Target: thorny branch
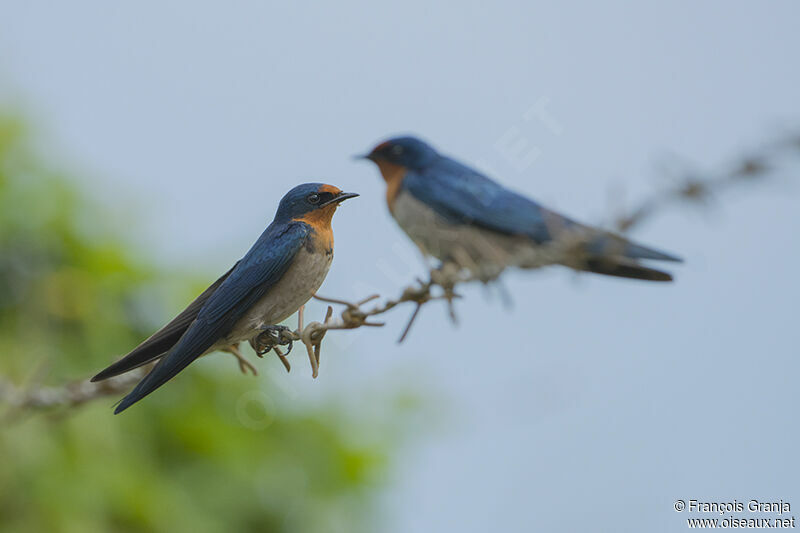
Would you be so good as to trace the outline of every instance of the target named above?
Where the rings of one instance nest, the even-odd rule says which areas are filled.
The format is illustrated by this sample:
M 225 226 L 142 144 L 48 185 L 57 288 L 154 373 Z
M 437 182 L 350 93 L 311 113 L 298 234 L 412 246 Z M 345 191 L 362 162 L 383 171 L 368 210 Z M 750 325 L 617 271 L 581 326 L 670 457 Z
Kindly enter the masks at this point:
M 337 317 L 333 317 L 333 307 L 329 305 L 324 320 L 303 325 L 303 308 L 298 314 L 298 328 L 293 331 L 284 330 L 275 342 L 259 346 L 255 339 L 249 342 L 260 356 L 274 350 L 288 372 L 292 367 L 279 346 L 299 341 L 304 345 L 311 365 L 313 378 L 318 376 L 322 340 L 328 331 L 384 326 L 371 318 L 385 313 L 403 303 L 414 303 L 414 310 L 400 338 L 400 343 L 406 337 L 422 306 L 430 301 L 443 300 L 447 302 L 451 318 L 455 320 L 453 301 L 459 297 L 454 290 L 458 284 L 474 281 L 479 278 L 468 275 L 451 265 L 444 265 L 439 269 L 432 271 L 429 281 L 417 279 L 416 283 L 405 288 L 397 299 L 389 299 L 365 309 L 366 305 L 378 299 L 378 294 L 354 302 L 315 295 L 317 300 L 344 307 Z M 671 172 L 671 185 L 657 192 L 626 213 L 619 214 L 612 224 L 617 232 L 626 233 L 664 209 L 677 204 L 704 205 L 716 194 L 732 186 L 765 178 L 777 168 L 783 157 L 800 154 L 800 133 L 796 133 L 751 151 L 736 160 L 723 171 L 716 173 L 703 173 L 687 167 L 677 172 Z M 76 407 L 94 399 L 126 392 L 150 370 L 149 365 L 101 382 L 77 381 L 61 386 L 47 387 L 34 385 L 22 388 L 0 377 L 0 404 L 7 404 L 11 413 L 60 407 Z M 243 359 L 236 345 L 227 350 L 236 355 L 243 373 L 247 368 L 255 374 L 255 368 Z M 577 243 L 573 240 L 560 247 L 561 253 L 571 253 Z
M 716 195 L 731 187 L 765 178 L 779 166 L 783 158 L 800 153 L 800 133 L 795 132 L 758 148 L 752 149 L 717 173 L 710 173 L 699 171 L 686 163 L 680 162 L 682 169 L 664 169 L 663 173 L 671 182 L 671 186 L 656 192 L 650 197 L 640 202 L 638 207 L 617 216 L 614 225 L 616 230 L 622 233 L 626 233 L 665 208 L 682 203 L 700 205 L 706 204 Z
M 31 410 L 40 410 L 57 407 L 76 407 L 95 399 L 119 394 L 127 391 L 146 375 L 153 365 L 146 365 L 119 376 L 114 377 L 104 381 L 93 383 L 86 380 L 74 381 L 62 386 L 41 386 L 34 383 L 29 386 L 18 386 L 3 378 L 0 378 L 0 403 L 5 403 L 8 408 L 5 417 L 12 417 L 17 414 Z

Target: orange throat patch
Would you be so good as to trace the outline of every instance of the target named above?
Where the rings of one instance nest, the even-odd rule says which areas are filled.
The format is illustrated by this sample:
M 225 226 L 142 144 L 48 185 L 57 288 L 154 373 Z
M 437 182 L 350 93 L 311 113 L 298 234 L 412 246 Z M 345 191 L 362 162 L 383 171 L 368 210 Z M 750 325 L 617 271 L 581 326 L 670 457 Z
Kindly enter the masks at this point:
M 314 210 L 295 220 L 304 222 L 313 228 L 315 233 L 315 245 L 320 246 L 326 250 L 332 249 L 333 245 L 333 235 L 331 223 L 334 214 L 338 206 L 337 202 Z
M 386 200 L 390 211 L 393 211 L 394 203 L 399 192 L 406 173 L 406 168 L 402 166 L 384 161 L 378 161 L 377 165 L 387 185 L 386 194 Z

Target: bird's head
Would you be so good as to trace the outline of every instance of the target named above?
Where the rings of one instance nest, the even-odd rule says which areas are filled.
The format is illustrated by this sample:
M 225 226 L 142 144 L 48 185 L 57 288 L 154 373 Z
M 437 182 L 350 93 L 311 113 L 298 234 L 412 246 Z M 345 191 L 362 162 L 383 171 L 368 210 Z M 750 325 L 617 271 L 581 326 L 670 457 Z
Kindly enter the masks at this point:
M 320 225 L 325 226 L 329 225 L 334 212 L 341 201 L 359 196 L 357 193 L 344 192 L 335 186 L 319 183 L 307 183 L 296 186 L 292 189 L 282 198 L 277 211 L 275 219 L 280 221 L 301 220 L 315 226 Z
M 389 139 L 379 144 L 369 153 L 358 158 L 368 159 L 376 163 L 379 167 L 383 164 L 395 165 L 415 170 L 420 170 L 435 160 L 439 156 L 435 149 L 420 139 L 410 136 L 402 136 Z

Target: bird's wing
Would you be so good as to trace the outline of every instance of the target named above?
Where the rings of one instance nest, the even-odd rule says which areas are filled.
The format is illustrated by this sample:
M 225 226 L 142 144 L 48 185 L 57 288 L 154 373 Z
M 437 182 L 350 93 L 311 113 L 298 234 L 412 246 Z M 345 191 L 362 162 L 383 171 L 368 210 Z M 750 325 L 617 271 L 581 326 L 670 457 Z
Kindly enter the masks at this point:
M 92 382 L 104 380 L 132 370 L 148 363 L 162 356 L 177 342 L 197 316 L 198 312 L 213 293 L 231 273 L 239 263 L 237 262 L 233 267 L 210 286 L 193 301 L 178 315 L 174 319 L 164 326 L 119 360 L 100 372 L 91 379 Z
M 546 208 L 531 200 L 504 187 L 478 172 L 450 158 L 442 157 L 439 161 L 420 172 L 408 171 L 403 182 L 403 187 L 421 201 L 432 207 L 440 214 L 450 221 L 461 224 L 469 224 L 507 235 L 525 235 L 540 244 L 553 240 L 561 232 L 579 231 L 592 236 L 586 250 L 593 255 L 608 255 L 611 250 L 614 254 L 634 259 L 650 259 L 680 261 L 677 257 L 634 243 L 612 233 L 584 225 Z
M 510 191 L 487 177 L 451 159 L 443 157 L 436 163 L 420 172 L 408 171 L 402 185 L 418 199 L 429 205 L 451 222 L 479 226 L 499 233 L 517 235 L 528 235 L 539 243 L 549 240 L 550 235 L 547 229 L 542 208 L 536 202 Z
M 121 401 L 115 410 L 115 415 L 149 394 L 169 380 L 207 350 L 218 340 L 230 331 L 234 325 L 282 276 L 291 264 L 297 252 L 303 245 L 309 231 L 308 227 L 300 222 L 287 225 L 270 226 L 251 249 L 204 304 L 195 319 L 180 339 L 141 382 Z

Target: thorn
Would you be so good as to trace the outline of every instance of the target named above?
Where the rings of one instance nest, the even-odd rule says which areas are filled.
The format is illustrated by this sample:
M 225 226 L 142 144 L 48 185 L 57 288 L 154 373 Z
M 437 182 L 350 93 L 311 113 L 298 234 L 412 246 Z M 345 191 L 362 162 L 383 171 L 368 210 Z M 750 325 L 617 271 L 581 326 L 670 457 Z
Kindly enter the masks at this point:
M 314 349 L 312 349 L 311 345 L 306 345 L 307 350 L 312 370 L 312 378 L 316 379 L 318 375 L 318 371 L 319 367 L 317 357 L 314 352 Z
M 398 340 L 398 344 L 401 344 L 405 339 L 409 332 L 411 327 L 415 320 L 421 308 L 422 303 L 417 303 L 417 304 L 402 334 Z
M 458 325 L 459 321 L 457 316 L 455 312 L 454 304 L 452 300 L 448 300 L 448 314 L 451 320 L 454 325 Z
M 369 302 L 378 298 L 379 298 L 380 294 L 373 294 L 356 303 L 357 306 L 361 306 Z
M 323 302 L 336 304 L 343 305 L 349 308 L 357 307 L 350 302 L 344 300 L 332 298 L 325 297 L 315 294 L 314 298 Z
M 286 356 L 287 355 L 282 353 L 280 349 L 277 346 L 273 348 L 273 349 L 281 362 L 284 366 L 288 374 L 290 372 L 291 368 L 291 366 Z

